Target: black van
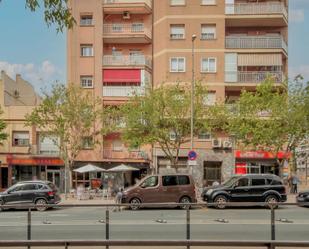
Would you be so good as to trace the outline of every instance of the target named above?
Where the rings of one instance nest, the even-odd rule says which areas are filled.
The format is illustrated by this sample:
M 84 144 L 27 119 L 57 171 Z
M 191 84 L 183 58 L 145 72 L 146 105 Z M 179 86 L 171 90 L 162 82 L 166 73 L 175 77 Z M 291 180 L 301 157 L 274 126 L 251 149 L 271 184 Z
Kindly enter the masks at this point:
M 271 204 L 275 204 L 279 202 L 284 202 L 287 200 L 286 189 L 282 181 L 278 176 L 269 174 L 249 174 L 245 175 L 233 176 L 221 185 L 210 187 L 204 188 L 202 195 L 203 200 L 208 203 L 213 203 L 215 207 L 222 209 L 226 207 L 227 202 L 263 202 L 267 207 Z

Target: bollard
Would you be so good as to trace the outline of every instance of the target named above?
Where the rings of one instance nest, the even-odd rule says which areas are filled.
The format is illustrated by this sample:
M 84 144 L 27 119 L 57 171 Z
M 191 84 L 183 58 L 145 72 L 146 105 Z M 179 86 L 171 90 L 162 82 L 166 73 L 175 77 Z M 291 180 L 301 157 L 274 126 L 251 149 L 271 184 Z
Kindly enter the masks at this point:
M 106 227 L 106 236 L 105 236 L 107 241 L 108 239 L 109 241 L 109 210 L 107 207 L 106 212 L 106 223 L 105 221 Z M 109 249 L 109 247 L 110 246 L 106 245 L 106 249 Z
M 273 205 L 271 205 L 271 240 L 274 241 L 275 239 L 275 206 Z M 275 245 L 274 247 L 272 243 L 270 246 L 270 249 L 275 249 Z
M 27 214 L 27 240 L 31 240 L 31 208 L 29 208 Z M 29 249 L 31 249 L 31 246 L 26 247 Z
M 187 205 L 186 210 L 186 239 L 189 240 L 190 240 L 190 207 L 191 206 Z M 190 249 L 190 245 L 187 245 L 187 249 Z

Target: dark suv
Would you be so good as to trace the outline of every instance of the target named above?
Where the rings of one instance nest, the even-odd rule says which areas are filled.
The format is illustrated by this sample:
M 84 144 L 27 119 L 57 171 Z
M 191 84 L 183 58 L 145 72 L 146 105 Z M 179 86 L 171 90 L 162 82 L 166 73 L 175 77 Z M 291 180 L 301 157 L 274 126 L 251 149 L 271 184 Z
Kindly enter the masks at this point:
M 20 182 L 12 186 L 5 191 L 0 193 L 0 211 L 1 209 L 1 205 L 8 205 L 35 204 L 38 211 L 44 211 L 47 209 L 45 205 L 48 204 L 58 204 L 61 200 L 58 191 L 56 187 L 53 183 L 46 181 L 26 181 L 24 182 Z
M 263 202 L 268 206 L 271 204 L 275 204 L 279 202 L 285 202 L 287 198 L 285 186 L 283 185 L 282 181 L 278 176 L 269 174 L 249 174 L 245 175 L 236 176 L 232 177 L 221 185 L 205 188 L 202 194 L 203 200 L 209 203 L 214 203 L 214 206 L 218 208 L 225 208 L 228 201 L 229 202 Z

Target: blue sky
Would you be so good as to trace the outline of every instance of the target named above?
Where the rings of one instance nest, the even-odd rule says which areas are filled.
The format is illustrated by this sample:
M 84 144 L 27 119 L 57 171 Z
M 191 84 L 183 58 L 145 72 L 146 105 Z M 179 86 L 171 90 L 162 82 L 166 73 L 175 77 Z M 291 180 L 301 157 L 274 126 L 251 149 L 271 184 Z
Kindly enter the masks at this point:
M 47 28 L 44 20 L 42 11 L 38 11 L 34 13 L 25 9 L 24 0 L 3 0 L 0 4 L 0 70 L 5 69 L 12 78 L 17 73 L 21 73 L 23 77 L 32 83 L 38 90 L 46 88 L 56 81 L 65 82 L 66 76 L 66 37 L 65 33 L 57 33 L 54 27 Z M 289 13 L 290 11 L 289 42 L 289 77 L 292 78 L 297 74 L 302 74 L 309 82 L 309 0 L 290 0 Z

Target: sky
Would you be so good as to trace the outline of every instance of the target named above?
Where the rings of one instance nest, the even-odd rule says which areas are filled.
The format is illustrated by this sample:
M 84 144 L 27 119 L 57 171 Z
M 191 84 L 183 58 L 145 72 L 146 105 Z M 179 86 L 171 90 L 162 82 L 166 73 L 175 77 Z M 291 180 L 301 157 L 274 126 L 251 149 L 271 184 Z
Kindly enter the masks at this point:
M 11 77 L 15 78 L 16 73 L 21 74 L 23 78 L 32 83 L 39 92 L 50 87 L 53 83 L 58 82 L 65 83 L 66 75 L 66 33 L 57 33 L 55 26 L 49 27 L 45 24 L 42 10 L 35 12 L 31 12 L 25 8 L 24 4 L 25 0 L 2 0 L 0 4 L 0 70 L 5 70 Z M 309 0 L 289 0 L 289 77 L 292 78 L 299 74 L 303 75 L 306 81 L 309 81 Z

